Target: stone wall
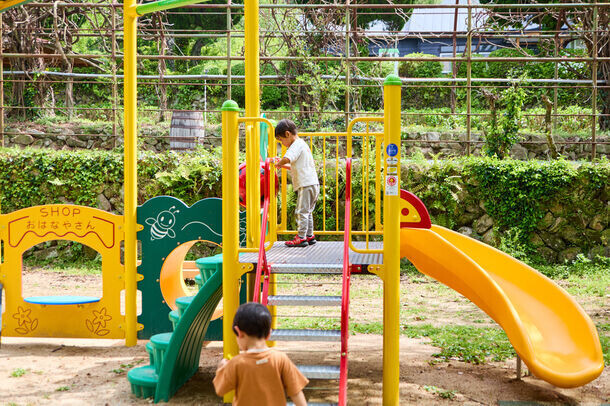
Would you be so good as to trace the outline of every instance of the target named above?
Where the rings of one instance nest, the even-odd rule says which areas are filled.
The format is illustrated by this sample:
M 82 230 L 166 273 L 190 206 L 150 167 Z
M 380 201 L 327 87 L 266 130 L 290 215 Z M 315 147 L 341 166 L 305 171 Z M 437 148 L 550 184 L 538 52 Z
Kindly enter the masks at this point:
M 554 205 L 545 209 L 546 213 L 541 221 L 537 224 L 536 229 L 529 237 L 532 244 L 540 256 L 550 263 L 561 263 L 573 261 L 578 254 L 582 254 L 593 260 L 596 256 L 610 257 L 610 230 L 608 226 L 609 212 L 609 203 L 607 195 L 605 200 L 599 203 L 603 208 L 601 213 L 588 212 L 584 213 L 579 209 L 565 205 Z M 498 232 L 494 227 L 495 223 L 493 218 L 486 212 L 483 204 L 466 204 L 456 219 L 457 224 L 454 228 L 461 233 L 480 240 L 490 245 L 498 247 L 503 234 Z
M 7 127 L 4 137 L 4 146 L 9 147 L 41 147 L 59 150 L 64 149 L 96 149 L 111 150 L 122 145 L 123 141 L 122 136 L 112 137 L 112 127 L 105 123 L 104 124 L 83 126 L 63 124 L 55 126 L 29 125 L 14 124 Z M 403 132 L 403 153 L 405 157 L 420 151 L 427 158 L 442 158 L 460 156 L 465 156 L 467 151 L 466 133 L 436 132 Z M 141 124 L 139 128 L 139 148 L 146 151 L 161 152 L 169 150 L 169 123 L 165 122 L 158 125 Z M 545 137 L 541 135 L 524 135 L 524 141 L 513 146 L 510 157 L 521 160 L 533 159 L 544 160 L 548 159 L 548 148 Z M 589 160 L 591 156 L 591 144 L 585 143 L 579 137 L 556 137 L 557 148 L 561 155 L 570 160 Z M 219 125 L 208 125 L 205 137 L 199 138 L 199 144 L 205 146 L 221 146 L 221 129 Z M 610 156 L 610 136 L 596 137 L 601 144 L 597 144 L 596 154 L 598 158 Z M 479 134 L 471 134 L 471 141 L 476 142 L 472 144 L 471 151 L 472 155 L 481 155 L 482 140 Z
M 407 156 L 421 150 L 426 158 L 437 157 L 443 158 L 466 155 L 467 141 L 467 133 L 433 132 L 403 132 L 403 149 Z M 522 160 L 545 160 L 549 158 L 549 150 L 545 135 L 524 134 L 521 142 L 513 146 L 510 154 L 512 158 Z M 555 142 L 559 153 L 568 160 L 591 160 L 591 144 L 579 137 L 555 137 Z M 609 157 L 610 153 L 610 136 L 597 136 L 596 158 Z M 476 155 L 481 155 L 482 144 L 483 139 L 481 135 L 472 133 L 471 138 L 471 154 Z
M 79 126 L 72 124 L 64 124 L 53 126 L 12 124 L 6 127 L 4 135 L 4 147 L 22 147 L 47 148 L 56 150 L 89 149 L 111 150 L 117 148 L 121 148 L 123 144 L 122 129 L 117 130 L 118 136 L 114 138 L 112 127 L 105 123 L 98 125 Z M 139 126 L 139 149 L 154 152 L 163 152 L 169 150 L 170 146 L 169 137 L 169 123 L 162 123 L 156 126 L 144 124 Z M 206 146 L 221 146 L 220 130 L 219 126 L 211 126 L 206 132 L 207 136 L 198 139 L 198 144 Z

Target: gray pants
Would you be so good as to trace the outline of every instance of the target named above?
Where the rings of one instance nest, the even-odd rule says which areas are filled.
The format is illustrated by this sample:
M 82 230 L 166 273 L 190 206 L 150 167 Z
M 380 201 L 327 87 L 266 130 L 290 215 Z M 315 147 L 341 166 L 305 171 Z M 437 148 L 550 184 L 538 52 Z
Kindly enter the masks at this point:
M 302 238 L 313 235 L 313 213 L 319 193 L 319 185 L 311 185 L 309 186 L 301 187 L 297 192 L 297 203 L 295 213 L 297 218 L 298 232 L 299 237 Z

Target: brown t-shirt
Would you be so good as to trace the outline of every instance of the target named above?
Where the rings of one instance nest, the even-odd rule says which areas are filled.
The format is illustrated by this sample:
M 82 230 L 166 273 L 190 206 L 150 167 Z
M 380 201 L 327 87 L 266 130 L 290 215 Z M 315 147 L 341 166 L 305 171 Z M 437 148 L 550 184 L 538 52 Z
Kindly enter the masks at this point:
M 234 357 L 224 366 L 217 371 L 213 382 L 217 395 L 222 396 L 235 389 L 234 405 L 243 406 L 252 405 L 256 406 L 263 405 L 271 406 L 278 405 L 286 406 L 286 395 L 293 396 L 300 392 L 309 382 L 284 353 L 270 349 L 263 352 L 251 353 L 242 353 Z

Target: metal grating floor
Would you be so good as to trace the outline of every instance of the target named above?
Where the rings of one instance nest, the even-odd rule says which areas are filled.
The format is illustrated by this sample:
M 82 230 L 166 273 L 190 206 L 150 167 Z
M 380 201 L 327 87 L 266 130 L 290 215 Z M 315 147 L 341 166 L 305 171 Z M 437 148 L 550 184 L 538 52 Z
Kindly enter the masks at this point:
M 286 247 L 283 241 L 277 241 L 271 249 L 267 251 L 267 261 L 271 264 L 342 264 L 343 256 L 343 242 L 339 241 L 329 242 L 323 241 L 319 241 L 315 244 L 307 247 Z M 383 264 L 383 254 L 361 254 L 350 250 L 350 261 L 352 265 L 360 265 Z M 256 263 L 258 259 L 258 253 L 245 253 L 240 255 L 240 263 Z M 383 248 L 383 242 L 369 242 L 369 249 L 379 249 Z M 367 246 L 365 242 L 353 242 L 354 246 L 359 249 L 363 249 Z

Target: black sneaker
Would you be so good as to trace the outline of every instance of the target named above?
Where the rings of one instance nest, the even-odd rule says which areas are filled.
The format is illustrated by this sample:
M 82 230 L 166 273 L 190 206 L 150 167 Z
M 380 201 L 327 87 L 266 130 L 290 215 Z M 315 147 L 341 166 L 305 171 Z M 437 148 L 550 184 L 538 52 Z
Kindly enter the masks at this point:
M 314 245 L 317 242 L 315 238 L 315 235 L 310 235 L 312 236 L 306 236 L 307 243 L 310 245 Z

